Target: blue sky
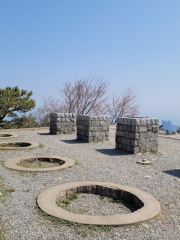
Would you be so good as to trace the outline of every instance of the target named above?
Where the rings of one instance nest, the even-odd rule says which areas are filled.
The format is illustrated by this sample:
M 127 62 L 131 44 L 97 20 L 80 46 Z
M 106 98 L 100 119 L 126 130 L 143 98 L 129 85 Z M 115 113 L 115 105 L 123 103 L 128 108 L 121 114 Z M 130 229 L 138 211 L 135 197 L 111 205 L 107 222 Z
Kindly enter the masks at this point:
M 128 86 L 134 86 L 140 103 L 140 116 L 148 116 L 166 120 L 170 119 L 175 125 L 180 125 L 180 112 L 179 108 L 180 96 L 180 13 L 180 0 L 77 0 L 33 0 L 29 1 L 19 0 L 0 1 L 0 88 L 19 86 L 19 88 L 33 91 L 33 96 L 38 106 L 42 104 L 42 98 L 44 94 L 58 97 L 58 88 L 61 88 L 65 81 L 72 81 L 79 77 L 86 77 L 96 74 L 104 76 L 111 81 L 110 92 L 117 92 Z

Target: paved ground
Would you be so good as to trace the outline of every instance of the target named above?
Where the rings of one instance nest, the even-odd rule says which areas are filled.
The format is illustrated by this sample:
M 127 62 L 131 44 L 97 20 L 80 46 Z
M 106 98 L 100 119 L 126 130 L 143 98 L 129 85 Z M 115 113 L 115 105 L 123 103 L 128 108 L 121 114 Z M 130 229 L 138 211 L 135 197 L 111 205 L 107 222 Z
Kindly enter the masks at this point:
M 12 131 L 20 136 L 16 140 L 23 141 L 37 141 L 45 146 L 31 150 L 5 151 L 0 151 L 0 161 L 2 162 L 10 158 L 21 156 L 50 154 L 67 156 L 76 160 L 80 164 L 61 171 L 42 173 L 24 173 L 4 168 L 3 163 L 0 164 L 0 175 L 5 178 L 0 181 L 5 184 L 4 188 L 11 188 L 16 190 L 7 196 L 5 203 L 0 203 L 1 211 L 1 221 L 4 227 L 6 240 L 33 240 L 38 239 L 53 240 L 64 239 L 62 240 L 86 239 L 90 240 L 95 239 L 102 240 L 111 239 L 115 240 L 120 239 L 134 239 L 138 240 L 145 239 L 151 240 L 160 239 L 180 239 L 180 141 L 175 139 L 159 137 L 159 154 L 148 154 L 141 156 L 133 155 L 118 151 L 114 149 L 114 141 L 115 129 L 111 129 L 110 134 L 110 142 L 98 143 L 78 143 L 75 139 L 76 135 L 63 135 L 55 136 L 49 135 L 47 129 L 24 131 Z M 151 194 L 159 201 L 162 207 L 162 213 L 160 217 L 150 222 L 132 227 L 122 228 L 114 228 L 110 231 L 96 229 L 86 228 L 79 226 L 69 226 L 56 222 L 38 210 L 36 203 L 36 199 L 39 193 L 48 187 L 66 182 L 76 181 L 91 180 L 114 182 L 138 188 Z M 152 161 L 153 165 L 144 166 L 135 163 L 144 157 Z

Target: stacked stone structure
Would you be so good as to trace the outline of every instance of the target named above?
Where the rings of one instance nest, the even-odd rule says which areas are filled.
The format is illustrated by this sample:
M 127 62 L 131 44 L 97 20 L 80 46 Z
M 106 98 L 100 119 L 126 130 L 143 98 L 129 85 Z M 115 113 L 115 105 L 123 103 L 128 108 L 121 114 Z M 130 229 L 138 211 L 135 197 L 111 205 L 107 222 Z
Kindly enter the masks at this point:
M 116 149 L 120 149 L 131 153 L 141 153 L 154 151 L 158 151 L 158 139 L 159 121 L 158 119 L 146 118 L 119 118 L 117 119 L 116 132 Z
M 105 115 L 98 115 L 94 116 L 90 115 L 77 115 L 77 139 L 86 142 L 92 142 L 105 141 L 109 141 L 109 127 L 110 123 L 109 118 Z
M 70 134 L 75 133 L 76 127 L 76 114 L 72 113 L 50 113 L 50 133 L 53 134 Z

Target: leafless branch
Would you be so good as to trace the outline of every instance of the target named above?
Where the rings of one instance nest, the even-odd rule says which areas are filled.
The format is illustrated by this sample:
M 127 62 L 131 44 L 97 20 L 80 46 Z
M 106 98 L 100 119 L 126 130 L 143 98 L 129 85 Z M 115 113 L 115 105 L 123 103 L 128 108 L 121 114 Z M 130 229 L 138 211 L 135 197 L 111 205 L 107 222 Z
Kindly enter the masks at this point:
M 139 113 L 139 104 L 137 104 L 137 95 L 132 87 L 127 88 L 121 91 L 117 94 L 113 94 L 111 99 L 108 94 L 108 90 L 109 82 L 105 81 L 103 77 L 93 77 L 91 78 L 78 78 L 73 82 L 65 82 L 62 89 L 59 89 L 60 98 L 56 99 L 49 97 L 45 95 L 43 98 L 43 106 L 38 108 L 37 109 L 34 115 L 38 121 L 42 123 L 43 121 L 48 122 L 50 112 L 65 112 L 83 114 L 108 114 L 110 117 L 112 123 L 115 123 L 118 117 L 133 117 Z
M 108 81 L 105 81 L 103 77 L 91 77 L 93 78 L 78 79 L 78 77 L 74 83 L 68 82 L 65 83 L 63 89 L 59 90 L 61 98 L 63 99 L 64 105 L 67 112 L 72 112 L 82 114 L 94 113 L 96 109 L 101 107 L 101 106 L 107 98 L 108 87 L 109 85 Z
M 43 104 L 42 106 L 37 108 L 33 115 L 36 119 L 36 120 L 40 126 L 49 126 L 49 114 L 52 112 L 58 112 L 56 113 L 62 112 L 64 111 L 64 107 L 63 102 L 60 101 L 60 99 L 54 99 L 54 98 L 50 96 L 44 95 L 43 98 Z
M 137 99 L 137 95 L 132 87 L 130 87 L 123 90 L 118 94 L 114 94 L 112 98 L 112 100 L 110 104 L 108 104 L 107 109 L 108 109 L 107 111 L 110 116 L 111 122 L 114 123 L 115 123 L 117 118 L 120 117 L 132 117 L 136 116 L 139 112 L 139 105 L 140 104 L 136 103 Z

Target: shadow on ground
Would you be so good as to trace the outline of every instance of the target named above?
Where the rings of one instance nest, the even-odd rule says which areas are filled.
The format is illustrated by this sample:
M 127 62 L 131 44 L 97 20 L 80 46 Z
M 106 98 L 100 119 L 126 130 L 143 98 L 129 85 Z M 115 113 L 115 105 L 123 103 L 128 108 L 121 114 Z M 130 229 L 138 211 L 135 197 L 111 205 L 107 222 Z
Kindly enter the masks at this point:
M 53 135 L 55 134 L 47 133 L 38 133 L 36 134 L 43 135 Z
M 169 174 L 173 176 L 178 177 L 180 178 L 180 169 L 173 169 L 175 170 L 170 170 L 164 171 L 162 172 Z
M 113 149 L 94 149 L 97 151 L 103 154 L 111 156 L 117 156 L 128 155 L 132 155 L 132 154 L 121 150 Z
M 71 139 L 73 140 L 61 140 L 62 142 L 70 144 L 77 144 L 82 143 L 86 143 L 88 142 L 84 142 L 76 139 Z

